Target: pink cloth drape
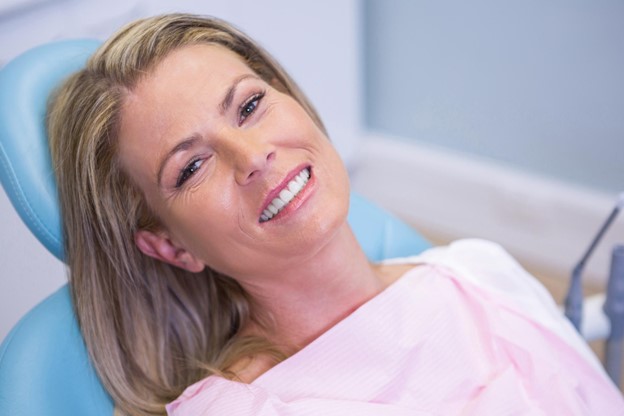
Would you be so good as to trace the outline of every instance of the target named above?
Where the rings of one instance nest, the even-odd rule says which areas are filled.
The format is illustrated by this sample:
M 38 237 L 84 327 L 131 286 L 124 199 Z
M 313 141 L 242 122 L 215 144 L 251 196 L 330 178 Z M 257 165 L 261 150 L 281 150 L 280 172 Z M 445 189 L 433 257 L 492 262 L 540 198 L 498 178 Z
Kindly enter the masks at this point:
M 562 315 L 546 290 L 497 245 L 479 240 L 463 240 L 446 247 L 432 249 L 419 256 L 389 262 L 419 264 L 389 287 L 296 354 L 262 375 L 250 385 L 211 376 L 191 386 L 166 408 L 171 416 L 216 415 L 300 416 L 309 415 L 577 415 L 624 415 L 624 399 L 607 377 L 594 355 Z

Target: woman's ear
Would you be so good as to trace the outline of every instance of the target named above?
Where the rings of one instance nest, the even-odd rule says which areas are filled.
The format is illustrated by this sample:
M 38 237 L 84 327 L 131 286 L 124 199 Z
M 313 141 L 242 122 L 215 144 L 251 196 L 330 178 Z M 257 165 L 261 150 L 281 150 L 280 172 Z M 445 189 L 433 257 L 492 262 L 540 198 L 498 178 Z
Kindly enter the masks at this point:
M 135 243 L 141 252 L 148 256 L 188 271 L 197 273 L 203 270 L 206 266 L 198 258 L 184 249 L 176 246 L 166 234 L 161 232 L 154 232 L 146 230 L 140 230 L 135 233 L 134 237 Z

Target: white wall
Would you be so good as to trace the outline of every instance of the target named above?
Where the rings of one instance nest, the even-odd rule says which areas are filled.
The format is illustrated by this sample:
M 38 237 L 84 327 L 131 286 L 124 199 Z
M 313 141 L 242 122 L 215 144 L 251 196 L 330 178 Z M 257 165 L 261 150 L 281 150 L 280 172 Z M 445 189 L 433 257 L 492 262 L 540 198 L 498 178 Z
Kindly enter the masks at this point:
M 624 190 L 624 116 L 624 2 L 615 0 L 530 0 L 506 2 L 495 0 L 456 1 L 397 0 L 390 2 L 369 0 L 365 2 L 366 36 L 367 125 L 378 131 L 404 137 L 428 145 L 486 157 L 523 170 L 610 192 L 618 192 Z
M 618 195 L 597 190 L 526 172 L 488 159 L 440 149 L 406 140 L 373 133 L 360 139 L 357 162 L 351 178 L 353 188 L 409 222 L 424 233 L 447 241 L 470 237 L 484 238 L 500 243 L 524 265 L 541 271 L 543 277 L 559 278 L 567 277 L 581 257 L 615 205 Z M 584 281 L 596 287 L 604 285 L 609 275 L 611 253 L 615 244 L 624 244 L 624 214 L 620 214 L 596 249 L 585 268 Z
M 275 55 L 315 103 L 336 145 L 345 159 L 350 160 L 359 128 L 359 109 L 360 95 L 358 34 L 359 28 L 359 0 L 327 0 L 300 2 L 285 0 L 250 1 L 206 0 L 168 2 L 164 0 L 129 0 L 88 1 L 72 0 L 11 0 L 0 8 L 0 65 L 30 47 L 55 39 L 82 37 L 104 38 L 122 24 L 136 18 L 164 12 L 186 11 L 217 16 L 233 23 L 256 39 Z M 2 224 L 0 235 L 0 340 L 24 313 L 65 281 L 63 265 L 57 261 L 31 236 L 11 206 L 4 192 L 0 192 L 0 217 Z

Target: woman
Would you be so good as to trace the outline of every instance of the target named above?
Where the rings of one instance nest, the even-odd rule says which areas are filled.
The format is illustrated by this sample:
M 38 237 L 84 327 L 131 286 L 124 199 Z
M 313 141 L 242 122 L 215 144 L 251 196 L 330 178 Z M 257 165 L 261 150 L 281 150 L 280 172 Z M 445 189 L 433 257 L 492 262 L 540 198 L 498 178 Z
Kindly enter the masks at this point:
M 49 132 L 61 199 L 73 297 L 82 332 L 97 371 L 120 412 L 135 415 L 163 414 L 166 408 L 171 414 L 394 414 L 512 414 L 569 409 L 604 414 L 624 404 L 582 342 L 557 314 L 551 300 L 499 248 L 487 243 L 465 242 L 412 259 L 381 265 L 369 265 L 346 222 L 349 190 L 347 173 L 327 137 L 321 121 L 301 91 L 275 61 L 247 37 L 220 20 L 187 15 L 166 15 L 138 21 L 122 29 L 99 49 L 83 69 L 69 79 L 57 93 L 49 108 Z M 511 299 L 500 288 L 509 285 L 521 295 Z M 545 385 L 561 390 L 546 396 L 540 389 Z M 544 311 L 547 318 L 521 308 Z

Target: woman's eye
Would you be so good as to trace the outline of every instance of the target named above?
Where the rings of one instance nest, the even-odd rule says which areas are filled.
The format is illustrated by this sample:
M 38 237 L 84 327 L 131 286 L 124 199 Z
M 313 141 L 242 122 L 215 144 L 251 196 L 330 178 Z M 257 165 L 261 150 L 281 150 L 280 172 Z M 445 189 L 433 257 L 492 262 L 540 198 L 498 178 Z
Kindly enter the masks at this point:
M 196 159 L 187 165 L 180 173 L 178 179 L 176 183 L 176 188 L 180 187 L 199 169 L 203 162 L 203 159 Z
M 240 107 L 239 118 L 239 123 L 244 122 L 257 108 L 260 102 L 264 96 L 264 92 L 253 96 L 248 100 Z

